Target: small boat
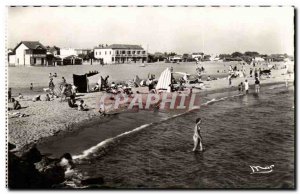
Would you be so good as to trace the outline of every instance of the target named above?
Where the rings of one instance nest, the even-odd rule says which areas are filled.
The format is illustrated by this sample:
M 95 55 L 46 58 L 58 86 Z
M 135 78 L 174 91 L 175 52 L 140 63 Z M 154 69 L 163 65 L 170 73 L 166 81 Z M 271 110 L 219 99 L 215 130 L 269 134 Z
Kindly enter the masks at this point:
M 146 66 L 143 62 L 143 64 L 138 67 L 146 67 Z

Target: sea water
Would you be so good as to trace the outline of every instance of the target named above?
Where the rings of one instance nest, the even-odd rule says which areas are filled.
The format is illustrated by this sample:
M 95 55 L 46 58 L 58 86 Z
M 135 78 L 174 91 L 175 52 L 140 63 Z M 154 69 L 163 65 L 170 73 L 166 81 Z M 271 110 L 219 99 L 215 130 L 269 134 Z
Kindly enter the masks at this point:
M 294 163 L 295 159 L 294 150 L 295 145 L 294 100 L 294 90 L 292 86 L 286 88 L 284 84 L 261 87 L 261 94 L 251 93 L 247 95 L 242 95 L 234 91 L 209 94 L 204 97 L 205 101 L 199 110 L 177 115 L 146 112 L 120 115 L 115 119 L 110 119 L 97 125 L 92 125 L 72 136 L 64 137 L 60 144 L 56 141 L 43 146 L 44 151 L 60 154 L 64 152 L 71 152 L 76 162 L 76 172 L 83 178 L 103 177 L 105 182 L 103 186 L 117 188 L 293 188 L 295 184 Z M 191 152 L 193 145 L 193 134 L 195 119 L 202 117 L 201 132 L 203 138 L 204 152 Z M 263 173 L 253 173 L 251 166 L 269 167 L 274 166 L 271 172 Z

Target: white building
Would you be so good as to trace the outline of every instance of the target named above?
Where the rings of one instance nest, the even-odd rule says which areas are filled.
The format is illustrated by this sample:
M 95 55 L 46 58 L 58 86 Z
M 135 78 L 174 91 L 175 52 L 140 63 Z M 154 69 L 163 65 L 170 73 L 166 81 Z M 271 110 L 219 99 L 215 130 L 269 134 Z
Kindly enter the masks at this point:
M 70 56 L 75 56 L 73 55 L 77 56 L 77 53 L 75 49 L 73 48 L 60 48 L 60 57 L 64 58 Z
M 173 63 L 178 62 L 182 62 L 182 55 L 176 55 L 174 56 L 170 56 L 169 59 L 170 62 L 175 62 Z
M 254 62 L 264 62 L 265 60 L 261 57 L 255 57 L 254 60 Z
M 46 60 L 46 56 L 47 50 L 40 42 L 36 41 L 22 41 L 14 48 L 13 53 L 12 52 L 9 56 L 9 63 L 10 65 L 21 66 L 30 66 L 41 65 L 45 65 L 47 64 Z
M 192 53 L 192 58 L 197 60 L 198 61 L 203 59 L 204 55 L 204 53 Z
M 138 62 L 144 62 L 147 58 L 147 54 L 146 52 L 141 46 L 137 45 L 114 44 L 104 47 L 96 47 L 94 50 L 94 58 L 103 60 L 103 63 L 107 64 L 116 63 Z

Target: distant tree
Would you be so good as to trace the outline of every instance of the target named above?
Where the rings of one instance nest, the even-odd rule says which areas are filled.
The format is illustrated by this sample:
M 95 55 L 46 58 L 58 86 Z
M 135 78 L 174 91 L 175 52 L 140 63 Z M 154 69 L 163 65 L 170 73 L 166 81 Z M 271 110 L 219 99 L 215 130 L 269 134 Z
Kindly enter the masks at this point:
M 148 53 L 148 61 L 147 62 L 149 63 L 156 62 L 155 57 L 155 55 Z
M 269 56 L 266 54 L 261 54 L 260 57 L 265 58 Z
M 174 52 L 171 52 L 167 55 L 169 56 L 173 56 L 178 55 Z
M 230 58 L 232 56 L 229 54 L 220 54 L 219 57 L 221 59 Z
M 88 54 L 89 59 L 95 59 L 94 55 L 94 51 L 92 51 L 89 53 Z
M 155 52 L 157 53 L 154 53 L 154 60 L 157 61 L 162 61 L 166 58 L 165 55 L 165 54 L 159 52 Z
M 235 58 L 238 57 L 242 57 L 243 55 L 243 54 L 239 52 L 235 52 L 231 54 L 231 57 Z
M 186 54 L 186 53 L 182 55 L 182 57 L 183 61 L 187 61 L 189 57 L 189 54 Z
M 244 55 L 252 57 L 258 57 L 260 54 L 258 52 L 252 51 L 248 51 L 244 53 Z

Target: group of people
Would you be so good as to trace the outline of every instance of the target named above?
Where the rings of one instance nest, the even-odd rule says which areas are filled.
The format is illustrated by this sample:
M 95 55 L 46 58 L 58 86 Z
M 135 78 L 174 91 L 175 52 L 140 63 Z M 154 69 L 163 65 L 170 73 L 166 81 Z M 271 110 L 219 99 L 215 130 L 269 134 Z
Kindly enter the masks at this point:
M 52 76 L 52 73 L 49 73 L 49 77 L 50 79 L 54 77 L 57 77 L 57 73 L 54 73 Z
M 72 94 L 68 100 L 68 104 L 70 108 L 77 108 L 78 111 L 84 111 L 88 110 L 88 108 L 86 104 L 84 104 L 84 100 L 81 99 L 77 105 L 76 100 L 74 94 L 73 96 Z
M 238 86 L 239 93 L 243 93 L 245 91 L 246 94 L 250 93 L 249 92 L 249 83 L 247 79 L 245 81 L 240 83 Z M 255 80 L 255 93 L 259 93 L 260 91 L 260 81 L 258 77 L 256 77 Z

